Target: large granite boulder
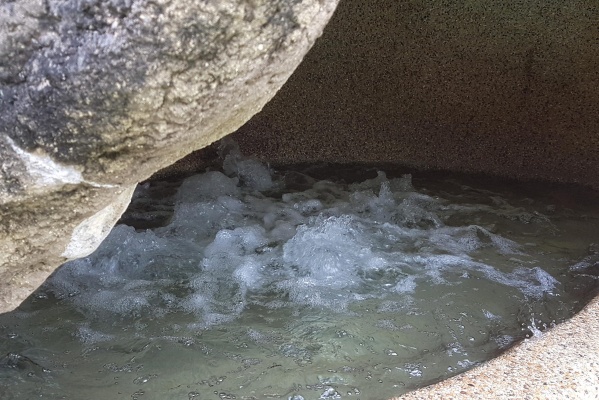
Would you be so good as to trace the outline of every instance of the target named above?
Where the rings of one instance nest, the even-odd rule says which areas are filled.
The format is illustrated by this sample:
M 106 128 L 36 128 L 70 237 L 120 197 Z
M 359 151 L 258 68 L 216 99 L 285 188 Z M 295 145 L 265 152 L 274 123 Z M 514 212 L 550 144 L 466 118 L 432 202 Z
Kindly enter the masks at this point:
M 14 308 L 28 295 L 63 261 L 86 255 L 95 249 L 127 205 L 136 183 L 150 176 L 155 171 L 233 131 L 262 108 L 287 79 L 319 35 L 335 8 L 338 0 L 0 0 L 0 313 Z

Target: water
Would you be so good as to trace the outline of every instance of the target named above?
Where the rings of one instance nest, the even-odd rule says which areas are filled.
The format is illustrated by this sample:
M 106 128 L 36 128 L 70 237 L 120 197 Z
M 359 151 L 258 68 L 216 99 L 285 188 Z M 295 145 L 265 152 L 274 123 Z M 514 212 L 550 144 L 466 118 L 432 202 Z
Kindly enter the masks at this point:
M 278 399 L 383 399 L 452 376 L 492 357 L 516 343 L 572 316 L 596 290 L 599 269 L 599 213 L 597 194 L 567 187 L 501 184 L 467 177 L 449 179 L 431 174 L 404 175 L 391 168 L 318 166 L 271 169 L 232 150 L 220 169 L 197 175 L 180 182 L 152 182 L 138 187 L 132 206 L 101 247 L 90 257 L 65 264 L 16 311 L 0 316 L 0 399 Z

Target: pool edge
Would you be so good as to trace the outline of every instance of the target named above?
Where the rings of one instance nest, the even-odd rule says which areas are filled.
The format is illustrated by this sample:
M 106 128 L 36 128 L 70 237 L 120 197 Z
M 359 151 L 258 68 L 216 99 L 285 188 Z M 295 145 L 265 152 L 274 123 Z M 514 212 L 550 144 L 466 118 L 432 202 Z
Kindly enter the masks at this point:
M 599 295 L 593 299 L 577 314 L 570 319 L 547 331 L 540 337 L 525 340 L 499 356 L 471 370 L 436 384 L 396 397 L 390 400 L 423 399 L 591 399 L 599 398 L 599 338 L 596 334 L 599 329 Z

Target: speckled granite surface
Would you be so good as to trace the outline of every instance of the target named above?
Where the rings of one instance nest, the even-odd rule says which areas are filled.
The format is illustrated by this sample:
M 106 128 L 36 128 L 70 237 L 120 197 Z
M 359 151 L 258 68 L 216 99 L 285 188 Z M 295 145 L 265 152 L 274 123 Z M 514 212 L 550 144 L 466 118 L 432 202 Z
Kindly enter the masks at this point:
M 546 179 L 595 185 L 599 189 L 599 94 L 599 2 L 595 0 L 546 1 L 542 0 L 462 1 L 430 0 L 342 0 L 321 37 L 289 80 L 266 107 L 235 135 L 240 145 L 261 158 L 277 163 L 320 161 L 372 162 L 390 162 L 418 168 L 484 173 L 508 177 Z
M 396 399 L 528 399 L 579 399 L 583 400 L 599 399 L 599 318 L 599 296 L 586 306 L 581 312 L 571 319 L 544 333 L 539 337 L 526 340 L 495 359 L 463 374 L 431 386 L 407 394 Z

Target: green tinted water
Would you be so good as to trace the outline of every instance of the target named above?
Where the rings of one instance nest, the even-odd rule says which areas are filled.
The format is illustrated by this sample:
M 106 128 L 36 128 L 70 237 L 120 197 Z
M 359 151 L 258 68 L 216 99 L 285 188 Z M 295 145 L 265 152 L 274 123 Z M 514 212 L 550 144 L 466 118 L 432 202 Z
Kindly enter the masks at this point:
M 230 177 L 215 174 L 189 180 L 177 194 L 178 184 L 154 182 L 141 187 L 123 221 L 133 226 L 120 225 L 93 256 L 64 266 L 16 311 L 0 316 L 0 399 L 268 399 L 380 399 L 400 394 L 462 372 L 551 325 L 563 321 L 580 309 L 595 291 L 599 269 L 599 211 L 596 193 L 550 185 L 520 185 L 419 174 L 412 179 L 392 171 L 386 176 L 366 167 L 279 169 L 274 175 L 263 166 L 240 164 Z

